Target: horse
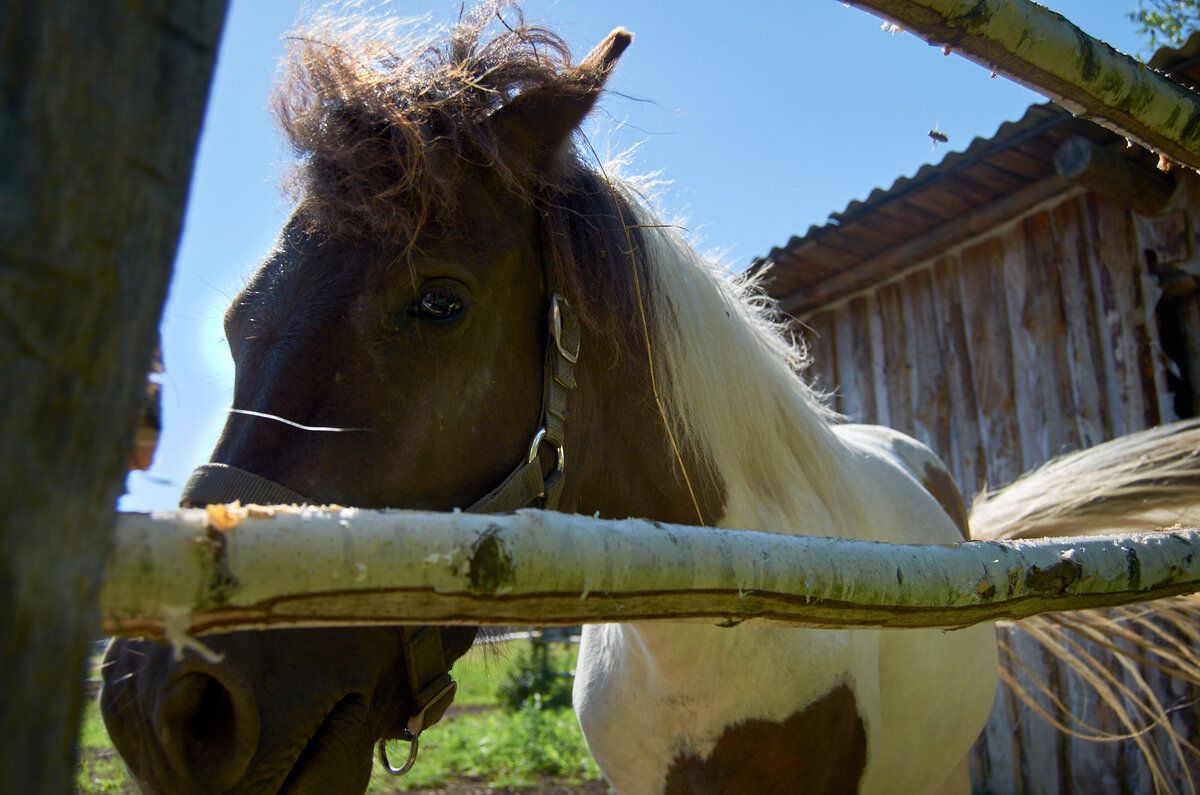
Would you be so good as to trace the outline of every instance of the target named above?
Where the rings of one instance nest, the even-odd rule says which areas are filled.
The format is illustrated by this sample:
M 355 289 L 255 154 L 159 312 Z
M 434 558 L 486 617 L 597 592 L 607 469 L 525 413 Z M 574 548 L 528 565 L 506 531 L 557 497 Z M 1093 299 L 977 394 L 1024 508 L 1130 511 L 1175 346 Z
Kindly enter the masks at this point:
M 278 94 L 277 115 L 300 159 L 296 207 L 275 248 L 229 307 L 224 327 L 236 368 L 232 410 L 211 457 L 184 489 L 185 506 L 230 501 L 497 512 L 529 506 L 601 516 L 906 543 L 951 544 L 972 537 L 967 511 L 948 471 L 926 446 L 894 430 L 843 423 L 803 376 L 807 355 L 752 280 L 727 277 L 651 211 L 636 187 L 592 161 L 578 133 L 633 36 L 618 28 L 577 64 L 557 35 L 526 23 L 518 10 L 486 4 L 463 16 L 444 45 L 402 53 L 382 43 L 321 31 L 296 38 L 290 75 Z M 810 630 L 747 625 L 635 623 L 586 626 L 574 688 L 575 708 L 590 750 L 613 788 L 620 792 L 922 792 L 970 790 L 965 758 L 988 715 L 998 679 L 996 633 L 988 624 L 956 631 Z M 473 644 L 475 628 L 403 626 L 234 633 L 204 637 L 211 656 L 132 639 L 116 639 L 106 653 L 101 707 L 113 742 L 146 792 L 363 792 L 376 744 L 397 737 L 416 743 L 453 699 L 452 664 Z M 1121 516 L 1121 499 L 1105 502 L 1106 516 Z M 1196 430 L 1179 431 L 1195 448 Z

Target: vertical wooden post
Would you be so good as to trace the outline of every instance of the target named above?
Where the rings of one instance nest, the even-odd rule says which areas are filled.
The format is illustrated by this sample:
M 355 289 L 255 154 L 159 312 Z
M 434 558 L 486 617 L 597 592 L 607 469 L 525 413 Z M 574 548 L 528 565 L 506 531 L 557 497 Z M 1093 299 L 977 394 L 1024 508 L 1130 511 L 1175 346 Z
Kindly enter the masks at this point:
M 133 433 L 182 220 L 188 185 L 226 0 L 31 0 L 8 4 L 0 38 L 0 286 L 0 554 L 0 738 L 0 793 L 65 793 L 72 790 L 74 747 L 88 642 L 99 634 L 96 599 Z

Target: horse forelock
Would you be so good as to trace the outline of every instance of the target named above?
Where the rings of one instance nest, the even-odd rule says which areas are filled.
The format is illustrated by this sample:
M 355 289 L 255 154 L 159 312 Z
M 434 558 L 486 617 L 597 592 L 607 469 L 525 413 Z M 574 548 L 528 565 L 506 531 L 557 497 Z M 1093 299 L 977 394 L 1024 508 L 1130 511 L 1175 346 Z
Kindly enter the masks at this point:
M 410 247 L 430 222 L 454 218 L 463 179 L 473 169 L 486 169 L 506 188 L 528 199 L 530 188 L 554 183 L 561 175 L 540 170 L 503 145 L 489 117 L 512 98 L 532 88 L 553 84 L 572 63 L 568 45 L 553 32 L 527 24 L 519 8 L 506 0 L 489 0 L 464 15 L 440 43 L 429 39 L 406 42 L 393 32 L 404 22 L 387 26 L 348 18 L 319 17 L 291 37 L 284 74 L 273 96 L 274 117 L 300 160 L 289 186 L 308 217 L 328 235 Z

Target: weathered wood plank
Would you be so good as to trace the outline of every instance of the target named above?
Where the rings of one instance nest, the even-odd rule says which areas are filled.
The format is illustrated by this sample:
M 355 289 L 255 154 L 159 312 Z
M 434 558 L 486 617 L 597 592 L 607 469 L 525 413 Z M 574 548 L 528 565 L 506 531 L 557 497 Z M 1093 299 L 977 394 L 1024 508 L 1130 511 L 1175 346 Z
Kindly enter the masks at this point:
M 1021 763 L 1023 752 L 1020 729 L 1021 704 L 1013 691 L 1002 682 L 998 686 L 995 700 L 988 720 L 972 751 L 972 783 L 977 786 L 981 785 L 994 792 L 1015 793 L 1024 791 Z M 1004 627 L 997 627 L 998 640 L 1008 642 L 1011 631 Z M 1002 650 L 999 657 L 1001 666 L 1008 664 L 1005 654 Z
M 809 377 L 818 390 L 832 395 L 831 404 L 835 410 L 841 411 L 841 399 L 837 395 L 837 385 L 836 325 L 833 311 L 825 310 L 813 314 L 803 319 L 801 331 L 810 356 L 811 364 L 809 371 Z
M 852 326 L 849 307 L 846 303 L 842 301 L 832 311 L 834 330 L 835 364 L 835 378 L 837 385 L 839 410 L 851 420 L 857 422 L 861 421 L 861 399 L 860 395 L 861 369 L 855 355 Z
M 1200 413 L 1200 292 L 1194 292 L 1189 295 L 1178 299 L 1178 313 L 1184 345 L 1184 361 L 1186 372 L 1192 392 L 1192 404 L 1191 408 L 1194 413 Z
M 1090 264 L 1087 259 L 1088 248 L 1084 245 L 1081 209 L 1083 198 L 1075 197 L 1056 206 L 1051 213 L 1052 225 L 1050 231 L 1057 254 L 1056 262 L 1059 272 L 1063 311 L 1067 322 L 1065 343 L 1068 351 L 1066 361 L 1073 392 L 1074 415 L 1073 419 L 1080 446 L 1089 447 L 1108 439 L 1109 417 L 1101 352 L 1095 330 L 1098 326 L 1091 289 Z
M 856 422 L 876 422 L 875 391 L 872 376 L 874 369 L 871 346 L 869 320 L 871 310 L 868 304 L 868 297 L 859 295 L 840 305 L 835 314 L 837 321 L 837 377 L 840 391 L 844 396 L 843 413 Z
M 1041 212 L 1026 218 L 1021 225 L 1024 247 L 1023 256 L 1027 290 L 1021 310 L 1021 321 L 1036 360 L 1037 380 L 1034 386 L 1041 406 L 1041 429 L 1036 432 L 1042 448 L 1041 454 L 1034 459 L 1026 458 L 1026 468 L 1032 468 L 1053 457 L 1080 447 L 1080 440 L 1074 421 L 1076 411 L 1071 380 L 1067 336 L 1068 326 L 1058 265 L 1060 254 L 1054 241 L 1050 212 Z
M 978 403 L 979 434 L 986 453 L 988 487 L 997 488 L 1012 482 L 1024 470 L 1018 436 L 1013 389 L 1013 368 L 1006 299 L 1002 277 L 1004 249 L 1001 240 L 990 238 L 962 251 L 963 314 L 966 319 L 968 347 L 974 390 Z
M 888 426 L 912 434 L 914 430 L 914 419 L 912 409 L 912 362 L 909 349 L 909 332 L 910 326 L 905 317 L 903 291 L 897 283 L 890 283 L 880 287 L 877 292 L 883 336 L 884 362 L 884 379 L 888 400 Z
M 872 366 L 871 378 L 875 394 L 876 423 L 890 426 L 891 407 L 887 390 L 886 367 L 886 350 L 885 345 L 886 335 L 877 291 L 873 290 L 868 295 L 868 305 L 870 309 L 869 324 L 869 341 L 871 350 Z
M 1033 336 L 1031 327 L 1040 321 L 1046 307 L 1038 305 L 1041 300 L 1033 286 L 1037 281 L 1033 264 L 1027 262 L 1025 224 L 1021 223 L 1007 228 L 998 238 L 1002 251 L 1002 276 L 1005 298 L 1007 329 L 1012 353 L 1013 375 L 1012 386 L 1020 451 L 1021 470 L 1027 470 L 1037 462 L 1046 460 L 1049 456 L 1046 441 L 1047 422 L 1046 407 L 1039 385 L 1049 374 Z
M 931 268 L 921 268 L 909 275 L 903 282 L 911 317 L 909 332 L 915 366 L 914 430 L 917 437 L 928 445 L 944 461 L 951 460 L 950 415 L 950 398 L 948 382 L 946 346 L 942 335 L 947 332 L 945 320 L 939 313 L 933 294 L 935 287 Z
M 943 322 L 949 403 L 949 415 L 951 455 L 948 463 L 968 504 L 985 480 L 986 464 L 979 434 L 977 401 L 971 372 L 961 289 L 961 273 L 958 256 L 940 258 L 934 265 L 935 302 Z
M 1135 250 L 1132 227 L 1126 211 L 1110 202 L 1091 196 L 1087 196 L 1088 228 L 1093 262 L 1093 287 L 1100 323 L 1099 334 L 1106 342 L 1105 367 L 1109 382 L 1110 415 L 1114 421 L 1112 435 L 1117 436 L 1155 425 L 1160 420 L 1149 340 L 1157 338 L 1156 331 L 1147 327 L 1139 273 L 1144 269 Z
M 1019 704 L 1016 727 L 1019 734 L 1021 778 L 1021 784 L 1017 791 L 1037 795 L 1056 795 L 1063 792 L 1061 778 L 1064 772 L 1061 766 L 1066 751 L 1064 739 L 1060 732 L 1024 704 Z M 1009 646 L 1021 662 L 1020 666 L 1010 662 L 1010 671 L 1037 700 L 1053 715 L 1058 712 L 1045 696 L 1039 696 L 1037 688 L 1040 683 L 1052 688 L 1059 684 L 1059 664 L 1041 645 L 1023 632 L 1015 631 L 1008 635 Z

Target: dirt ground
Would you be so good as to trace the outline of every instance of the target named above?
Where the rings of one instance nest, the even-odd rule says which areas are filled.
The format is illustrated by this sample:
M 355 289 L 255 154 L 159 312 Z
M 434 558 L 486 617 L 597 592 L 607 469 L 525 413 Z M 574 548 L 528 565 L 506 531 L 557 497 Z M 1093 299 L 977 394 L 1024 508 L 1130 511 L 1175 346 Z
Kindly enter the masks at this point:
M 404 791 L 410 795 L 605 795 L 611 791 L 604 782 L 588 782 L 580 786 L 565 787 L 550 781 L 532 788 L 493 788 L 480 781 L 460 781 L 447 787 L 415 789 Z

